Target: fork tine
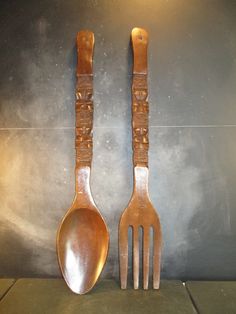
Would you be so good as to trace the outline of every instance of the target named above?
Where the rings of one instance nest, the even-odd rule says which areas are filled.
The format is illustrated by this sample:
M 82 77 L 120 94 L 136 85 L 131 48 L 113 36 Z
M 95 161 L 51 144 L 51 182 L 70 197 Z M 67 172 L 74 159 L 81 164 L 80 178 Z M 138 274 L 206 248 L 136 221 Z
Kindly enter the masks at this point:
M 157 227 L 153 227 L 153 288 L 155 289 L 159 289 L 160 283 L 160 268 L 161 250 L 161 243 L 160 228 L 158 225 Z
M 119 249 L 120 267 L 120 273 L 121 289 L 125 289 L 127 288 L 127 284 L 128 266 L 128 229 L 120 226 L 119 231 Z
M 138 289 L 139 285 L 139 231 L 138 227 L 133 227 L 133 263 L 133 279 L 134 289 Z
M 149 277 L 149 252 L 150 248 L 149 241 L 149 228 L 143 228 L 143 289 L 148 289 Z

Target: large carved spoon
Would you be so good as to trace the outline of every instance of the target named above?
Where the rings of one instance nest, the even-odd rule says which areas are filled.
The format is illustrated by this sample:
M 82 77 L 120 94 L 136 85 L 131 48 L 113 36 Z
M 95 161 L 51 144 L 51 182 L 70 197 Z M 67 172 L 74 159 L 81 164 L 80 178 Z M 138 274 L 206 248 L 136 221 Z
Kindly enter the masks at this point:
M 57 251 L 60 268 L 63 276 L 67 284 L 72 291 L 78 294 L 83 294 L 89 291 L 95 284 L 102 270 L 106 260 L 109 243 L 109 235 L 106 225 L 93 200 L 90 188 L 90 175 L 92 156 L 92 139 L 93 107 L 92 96 L 93 92 L 92 85 L 93 81 L 92 62 L 94 42 L 94 34 L 89 31 L 80 31 L 77 35 L 77 50 L 78 54 L 77 75 L 76 102 L 76 167 L 75 171 L 76 175 L 76 191 L 74 201 L 64 217 L 58 230 L 57 239 Z

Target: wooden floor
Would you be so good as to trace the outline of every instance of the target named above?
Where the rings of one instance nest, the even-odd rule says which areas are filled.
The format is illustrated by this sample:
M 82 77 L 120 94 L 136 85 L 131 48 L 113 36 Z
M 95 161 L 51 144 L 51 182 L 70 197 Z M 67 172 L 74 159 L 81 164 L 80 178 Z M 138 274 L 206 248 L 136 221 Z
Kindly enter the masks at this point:
M 150 290 L 146 291 L 129 289 L 125 290 L 120 290 L 118 283 L 112 280 L 105 280 L 98 282 L 95 288 L 88 294 L 81 296 L 76 295 L 72 293 L 61 279 L 0 279 L 0 313 L 5 314 L 65 314 L 76 313 L 91 314 L 95 313 L 104 314 L 137 314 L 141 313 L 148 314 L 156 313 L 161 314 L 188 314 L 193 313 L 220 314 L 227 314 L 236 313 L 236 282 L 215 281 L 210 282 L 202 281 L 192 281 L 188 282 L 184 285 L 181 281 L 169 281 L 163 280 L 159 291 Z

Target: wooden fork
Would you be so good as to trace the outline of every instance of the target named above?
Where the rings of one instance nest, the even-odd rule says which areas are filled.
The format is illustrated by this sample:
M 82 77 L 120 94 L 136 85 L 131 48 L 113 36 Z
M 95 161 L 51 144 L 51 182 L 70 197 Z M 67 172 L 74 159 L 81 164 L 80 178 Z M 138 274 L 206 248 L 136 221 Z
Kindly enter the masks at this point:
M 148 176 L 149 172 L 148 165 L 148 149 L 149 145 L 148 136 L 148 113 L 149 109 L 148 104 L 147 71 L 147 56 L 148 34 L 144 29 L 138 28 L 132 30 L 131 36 L 133 51 L 133 69 L 132 92 L 132 125 L 133 147 L 134 183 L 133 193 L 130 201 L 127 207 L 122 214 L 119 225 L 119 252 L 120 272 L 121 288 L 125 290 L 127 286 L 128 264 L 128 230 L 130 226 L 132 231 L 133 261 L 133 283 L 134 289 L 139 289 L 139 263 L 140 259 L 139 248 L 139 230 L 142 229 L 142 250 L 143 288 L 148 290 L 149 280 L 149 273 L 150 263 L 152 263 L 153 275 L 153 288 L 158 290 L 160 282 L 160 270 L 161 248 L 162 238 L 160 220 L 150 200 L 148 192 Z M 152 242 L 153 244 L 153 256 L 150 256 L 150 248 Z M 151 240 L 150 233 L 151 228 L 153 232 Z

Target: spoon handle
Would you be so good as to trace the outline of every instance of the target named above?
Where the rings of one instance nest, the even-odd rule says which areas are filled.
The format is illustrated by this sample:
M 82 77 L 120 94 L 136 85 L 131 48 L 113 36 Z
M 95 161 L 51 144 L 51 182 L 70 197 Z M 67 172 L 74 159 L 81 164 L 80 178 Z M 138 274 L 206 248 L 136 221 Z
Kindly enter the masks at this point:
M 90 31 L 85 30 L 78 32 L 77 37 L 77 75 L 76 98 L 76 103 L 75 107 L 76 113 L 76 137 L 75 141 L 76 155 L 76 168 L 83 166 L 87 166 L 91 167 L 92 155 L 93 143 L 92 139 L 93 117 L 93 75 L 92 62 L 93 58 L 94 38 L 94 34 Z
M 132 31 L 131 36 L 133 51 L 133 67 L 132 90 L 132 125 L 133 147 L 133 160 L 134 166 L 141 166 L 148 167 L 148 150 L 149 146 L 148 131 L 148 116 L 149 112 L 148 97 L 147 72 L 147 56 L 148 36 L 147 32 L 143 29 L 139 28 L 134 28 Z

